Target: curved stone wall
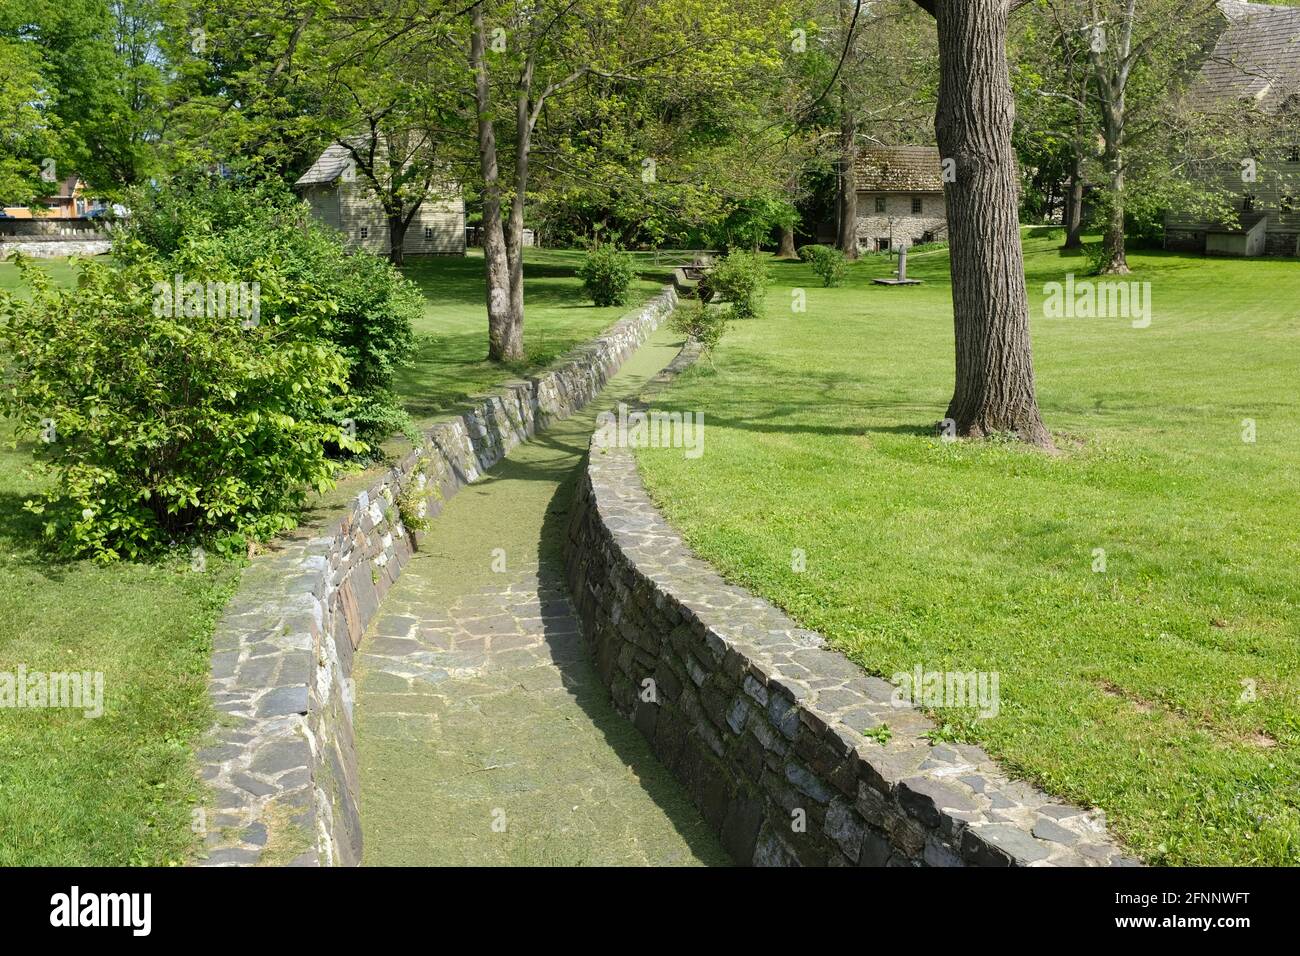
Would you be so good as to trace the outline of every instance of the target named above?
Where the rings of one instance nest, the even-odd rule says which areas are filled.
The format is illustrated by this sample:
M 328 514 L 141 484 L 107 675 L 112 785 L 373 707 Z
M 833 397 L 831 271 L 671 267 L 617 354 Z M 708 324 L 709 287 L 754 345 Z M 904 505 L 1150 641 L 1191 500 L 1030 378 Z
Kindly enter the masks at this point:
M 323 535 L 277 542 L 278 551 L 252 563 L 215 631 L 210 692 L 222 717 L 198 758 L 215 807 L 204 818 L 209 865 L 356 865 L 361 859 L 362 837 L 357 809 L 357 772 L 352 727 L 353 697 L 351 675 L 353 654 L 384 596 L 426 533 L 408 527 L 436 517 L 445 501 L 533 434 L 585 405 L 675 307 L 676 291 L 667 286 L 655 299 L 540 375 L 504 386 L 425 432 L 423 443 L 352 503 Z
M 923 736 L 935 725 L 919 710 L 894 706 L 895 686 L 871 676 L 769 603 L 725 582 L 711 567 L 693 556 L 646 495 L 629 449 L 592 447 L 576 495 L 566 546 L 570 585 L 588 643 L 617 709 L 634 722 L 668 768 L 678 777 L 736 862 L 760 865 L 1132 865 L 1106 831 L 1099 814 L 1063 804 L 1028 784 L 1008 779 L 978 746 L 933 744 Z M 884 724 L 891 732 L 883 743 L 867 734 Z

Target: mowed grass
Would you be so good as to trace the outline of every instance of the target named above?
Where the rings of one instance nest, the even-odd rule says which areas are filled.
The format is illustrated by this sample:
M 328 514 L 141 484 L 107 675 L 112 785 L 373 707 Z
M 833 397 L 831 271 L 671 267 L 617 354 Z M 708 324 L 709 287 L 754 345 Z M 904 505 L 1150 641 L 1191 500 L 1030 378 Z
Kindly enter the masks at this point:
M 487 391 L 505 380 L 522 376 L 548 365 L 569 350 L 592 339 L 627 312 L 657 294 L 669 277 L 670 267 L 657 267 L 645 256 L 637 263 L 644 271 L 629 291 L 629 302 L 625 306 L 597 308 L 584 298 L 576 273 L 584 254 L 574 250 L 527 249 L 525 256 L 525 290 L 524 361 L 505 365 L 489 362 L 482 250 L 471 249 L 465 258 L 436 258 L 409 261 L 403 272 L 423 290 L 427 302 L 423 319 L 416 325 L 417 351 L 412 364 L 398 375 L 397 388 L 409 413 L 420 423 L 436 417 L 467 398 Z
M 159 865 L 184 863 L 201 844 L 191 825 L 193 812 L 206 798 L 192 753 L 216 718 L 207 697 L 211 632 L 237 582 L 239 566 L 209 557 L 204 573 L 193 572 L 187 560 L 150 564 L 120 563 L 108 566 L 54 560 L 41 546 L 39 519 L 23 511 L 23 502 L 39 490 L 29 443 L 14 447 L 11 424 L 0 421 L 0 673 L 90 671 L 104 674 L 104 715 L 94 719 L 67 709 L 0 709 L 0 865 Z M 406 270 L 425 292 L 428 304 L 419 327 L 420 349 L 414 365 L 403 373 L 399 388 L 412 414 L 421 419 L 436 416 L 463 398 L 545 364 L 568 349 L 597 335 L 627 309 L 597 309 L 582 300 L 579 281 L 572 274 L 582 254 L 530 249 L 526 281 L 526 361 L 511 367 L 493 366 L 485 360 L 487 344 L 481 256 L 415 261 Z M 63 259 L 37 263 L 64 285 L 75 282 L 75 268 Z M 22 291 L 16 266 L 0 262 L 0 289 Z M 656 293 L 660 283 L 640 280 L 633 291 L 633 305 Z
M 728 576 L 776 602 L 878 675 L 909 671 L 998 671 L 999 716 L 976 721 L 968 711 L 938 710 L 948 736 L 982 743 L 1010 770 L 1065 798 L 1104 809 L 1113 828 L 1142 858 L 1157 864 L 1300 864 L 1300 533 L 1296 519 L 1300 490 L 1300 263 L 1294 260 L 1214 260 L 1155 253 L 1132 254 L 1133 280 L 1151 282 L 1152 322 L 1135 329 L 1129 319 L 1045 319 L 1043 283 L 1087 271 L 1081 258 L 1061 255 L 1058 241 L 1035 237 L 1026 243 L 1039 400 L 1063 453 L 1052 457 L 1010 442 L 941 442 L 933 433 L 953 388 L 952 323 L 946 252 L 917 253 L 908 264 L 921 287 L 891 288 L 869 284 L 893 264 L 875 256 L 853 267 L 845 287 L 825 290 L 803 263 L 776 263 L 766 318 L 733 325 L 714 358 L 685 374 L 657 405 L 705 413 L 705 454 L 693 461 L 674 449 L 643 450 L 639 461 L 649 489 L 695 550 Z M 796 288 L 807 293 L 807 312 L 791 310 Z M 793 571 L 795 549 L 806 552 L 806 572 Z M 1243 441 L 1247 418 L 1254 422 L 1255 442 Z

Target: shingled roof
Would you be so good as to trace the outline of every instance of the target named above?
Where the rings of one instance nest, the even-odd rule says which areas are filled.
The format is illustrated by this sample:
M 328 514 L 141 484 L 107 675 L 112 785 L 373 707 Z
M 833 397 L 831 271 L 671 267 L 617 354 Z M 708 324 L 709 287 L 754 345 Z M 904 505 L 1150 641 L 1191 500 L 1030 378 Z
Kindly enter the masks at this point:
M 860 150 L 855 167 L 857 190 L 871 192 L 942 192 L 943 186 L 940 156 L 937 147 L 906 146 L 902 147 L 866 147 Z
M 295 186 L 318 185 L 333 183 L 348 166 L 352 159 L 350 151 L 344 145 L 334 144 L 325 149 L 316 162 L 296 181 Z
M 1214 97 L 1254 101 L 1265 109 L 1276 109 L 1292 95 L 1300 94 L 1300 8 L 1272 6 L 1235 0 L 1219 0 L 1219 8 L 1228 22 L 1211 55 L 1201 69 L 1199 83 L 1202 92 Z

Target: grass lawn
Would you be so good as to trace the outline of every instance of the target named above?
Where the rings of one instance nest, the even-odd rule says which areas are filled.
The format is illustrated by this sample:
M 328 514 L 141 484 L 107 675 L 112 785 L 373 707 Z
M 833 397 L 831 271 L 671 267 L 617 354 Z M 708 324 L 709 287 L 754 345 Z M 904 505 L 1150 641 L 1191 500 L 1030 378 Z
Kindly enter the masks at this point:
M 38 486 L 30 471 L 30 446 L 11 449 L 12 433 L 6 422 L 0 427 L 0 672 L 101 671 L 104 675 L 105 714 L 88 720 L 78 710 L 0 709 L 0 865 L 102 865 L 183 863 L 193 852 L 198 840 L 191 830 L 191 811 L 204 797 L 191 752 L 213 719 L 206 691 L 211 631 L 238 579 L 238 566 L 209 558 L 206 573 L 192 573 L 187 562 L 96 566 L 88 562 L 54 562 L 39 547 L 39 523 L 21 507 Z M 530 249 L 527 272 L 526 363 L 509 369 L 486 363 L 486 326 L 481 257 L 419 261 L 407 268 L 428 299 L 416 364 L 404 373 L 399 387 L 413 416 L 425 420 L 468 396 L 550 361 L 565 350 L 598 334 L 627 309 L 596 309 L 582 302 L 579 281 L 571 275 L 581 256 L 577 253 Z M 39 265 L 69 285 L 76 274 L 65 260 L 41 261 Z M 0 290 L 20 288 L 16 266 L 0 262 Z M 658 282 L 638 281 L 633 305 L 658 291 Z
M 734 324 L 713 359 L 686 373 L 657 404 L 705 413 L 705 454 L 693 461 L 674 449 L 642 450 L 639 460 L 649 489 L 700 556 L 826 635 L 869 671 L 997 671 L 1001 713 L 983 721 L 952 710 L 936 712 L 953 738 L 981 742 L 1008 768 L 1062 797 L 1103 808 L 1119 836 L 1147 861 L 1177 864 L 1300 864 L 1300 536 L 1295 517 L 1300 494 L 1300 269 L 1296 260 L 1211 260 L 1158 253 L 1133 253 L 1134 280 L 1151 282 L 1152 324 L 1135 329 L 1128 319 L 1044 319 L 1044 283 L 1087 271 L 1082 258 L 1062 256 L 1058 241 L 1034 237 L 1025 244 L 1040 404 L 1063 452 L 1054 458 L 1010 442 L 941 442 L 931 430 L 950 398 L 953 370 L 950 289 L 944 250 L 911 256 L 908 274 L 926 281 L 917 288 L 871 286 L 893 264 L 874 256 L 852 267 L 845 287 L 825 290 L 802 263 L 776 263 L 766 318 Z M 791 310 L 794 289 L 806 290 L 807 311 Z M 794 573 L 793 550 L 806 552 L 806 572 Z M 1244 419 L 1255 421 L 1256 441 L 1242 441 Z
M 466 258 L 412 260 L 403 271 L 423 289 L 427 303 L 423 319 L 417 326 L 418 348 L 413 365 L 400 373 L 397 388 L 409 413 L 419 422 L 429 421 L 469 396 L 485 392 L 501 382 L 543 367 L 569 350 L 593 338 L 628 311 L 658 293 L 669 277 L 667 267 L 657 269 L 645 258 L 640 265 L 657 280 L 638 279 L 630 291 L 629 305 L 598 309 L 582 297 L 580 281 L 573 276 L 583 257 L 582 251 L 530 249 L 526 253 L 524 346 L 527 354 L 525 362 L 504 366 L 488 362 L 483 260 L 480 250 L 472 249 Z

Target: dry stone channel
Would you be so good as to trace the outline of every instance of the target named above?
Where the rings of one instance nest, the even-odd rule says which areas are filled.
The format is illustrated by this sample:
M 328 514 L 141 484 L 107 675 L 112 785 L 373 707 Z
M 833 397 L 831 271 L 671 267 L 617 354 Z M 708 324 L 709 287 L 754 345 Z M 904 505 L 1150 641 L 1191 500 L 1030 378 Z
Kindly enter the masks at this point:
M 676 305 L 676 289 L 667 286 L 655 299 L 540 375 L 504 386 L 456 416 L 429 427 L 422 443 L 350 505 L 324 534 L 291 540 L 249 568 L 215 631 L 210 696 L 222 716 L 198 758 L 212 798 L 202 821 L 208 847 L 204 865 L 356 865 L 364 847 L 357 804 L 357 762 L 354 739 L 352 669 L 356 647 L 423 536 L 405 527 L 415 514 L 436 518 L 446 502 L 465 485 L 475 482 L 516 446 L 585 405 Z

